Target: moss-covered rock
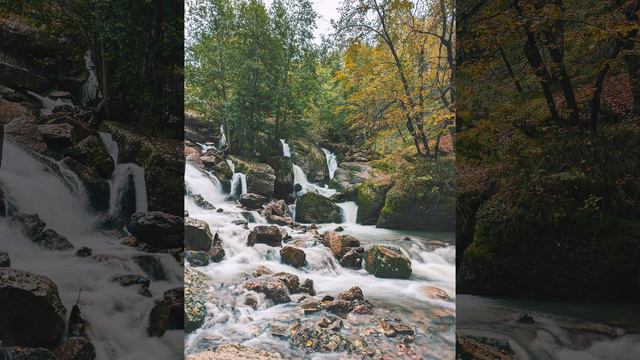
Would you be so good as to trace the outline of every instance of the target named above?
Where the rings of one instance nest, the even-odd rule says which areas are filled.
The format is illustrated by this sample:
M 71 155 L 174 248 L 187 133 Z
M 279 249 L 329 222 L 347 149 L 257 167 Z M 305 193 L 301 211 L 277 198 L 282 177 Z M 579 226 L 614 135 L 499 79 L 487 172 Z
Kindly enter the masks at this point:
M 80 162 L 68 157 L 65 157 L 62 162 L 66 166 L 75 173 L 83 184 L 87 194 L 89 205 L 96 210 L 108 210 L 109 206 L 109 201 L 110 191 L 108 182 L 99 175 L 96 170 L 93 169 Z
M 384 278 L 394 278 L 405 279 L 410 277 L 412 272 L 411 265 L 411 261 L 398 249 L 380 245 L 373 245 L 366 250 L 365 259 L 365 270 L 377 277 Z
M 89 136 L 76 145 L 65 152 L 65 156 L 69 157 L 91 168 L 96 170 L 101 177 L 106 179 L 110 178 L 115 166 L 113 160 L 106 149 L 103 144 L 97 136 Z
M 381 211 L 376 226 L 383 228 L 427 230 L 432 231 L 453 231 L 455 227 L 455 208 L 456 204 L 454 188 L 454 177 L 453 164 L 443 160 L 438 164 L 434 164 L 423 172 L 418 172 L 399 177 L 395 183 L 386 194 L 385 204 Z
M 274 197 L 278 199 L 286 199 L 290 197 L 293 192 L 294 186 L 293 161 L 290 157 L 278 156 L 271 159 L 271 165 L 275 172 Z
M 184 317 L 185 323 L 184 325 L 185 331 L 190 332 L 200 327 L 204 322 L 207 312 L 205 305 L 206 301 L 206 290 L 211 279 L 207 275 L 186 265 L 184 273 Z
M 375 225 L 377 222 L 381 211 L 385 204 L 386 193 L 393 184 L 387 179 L 380 179 L 378 180 L 368 180 L 363 182 L 357 189 L 357 198 L 356 202 L 358 206 L 357 218 L 357 222 L 364 225 Z
M 331 200 L 316 193 L 309 192 L 302 195 L 296 202 L 296 209 L 295 220 L 304 223 L 329 223 L 340 222 L 342 219 L 340 208 Z
M 310 181 L 313 182 L 325 182 L 329 181 L 329 177 L 328 168 L 326 162 L 326 156 L 319 146 L 311 141 L 303 139 L 296 139 L 291 144 L 293 162 L 302 168 Z

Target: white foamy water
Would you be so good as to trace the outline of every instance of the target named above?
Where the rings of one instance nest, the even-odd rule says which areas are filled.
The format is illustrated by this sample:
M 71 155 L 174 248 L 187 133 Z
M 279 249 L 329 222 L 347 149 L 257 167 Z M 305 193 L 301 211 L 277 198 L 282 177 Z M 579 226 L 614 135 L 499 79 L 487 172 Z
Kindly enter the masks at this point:
M 87 79 L 83 85 L 80 92 L 80 104 L 85 106 L 91 101 L 97 98 L 99 93 L 99 84 L 95 69 L 95 65 L 92 59 L 92 54 L 89 49 L 84 56 L 85 63 L 85 67 L 88 73 Z
M 87 210 L 86 195 L 81 185 L 74 186 L 72 176 L 66 175 L 61 177 L 57 172 L 5 139 L 2 165 L 0 169 L 0 181 L 8 201 L 18 212 L 38 214 L 48 227 L 68 238 L 76 248 L 68 251 L 54 251 L 41 248 L 23 235 L 16 225 L 8 218 L 0 218 L 0 248 L 8 252 L 14 268 L 46 276 L 55 282 L 68 316 L 81 290 L 79 305 L 83 315 L 89 321 L 89 333 L 97 353 L 97 359 L 104 360 L 119 359 L 136 360 L 144 358 L 167 359 L 181 358 L 183 351 L 183 331 L 169 331 L 161 338 L 149 337 L 146 331 L 149 313 L 157 300 L 162 298 L 164 291 L 182 286 L 182 269 L 176 260 L 168 254 L 154 254 L 160 259 L 169 280 L 163 281 L 152 281 L 150 287 L 153 297 L 149 298 L 140 295 L 135 287 L 125 288 L 111 281 L 114 277 L 127 274 L 147 275 L 132 260 L 132 256 L 139 254 L 148 254 L 120 244 L 120 239 L 102 234 L 94 230 L 94 224 L 98 218 Z M 91 248 L 94 255 L 104 259 L 100 262 L 95 258 L 82 258 L 74 256 L 75 250 L 84 246 Z M 61 173 L 71 173 L 68 169 L 61 167 Z
M 40 95 L 34 92 L 30 91 L 26 91 L 30 96 L 34 97 L 40 101 L 42 106 L 41 113 L 44 116 L 52 114 L 54 109 L 59 106 L 66 105 L 73 105 L 72 101 L 63 98 L 53 99 L 49 97 Z
M 320 149 L 325 153 L 328 170 L 330 179 L 333 179 L 335 172 L 338 168 L 338 164 L 337 159 L 335 154 L 324 148 Z
M 452 245 L 434 250 L 426 246 L 431 237 L 425 234 L 417 235 L 356 224 L 357 205 L 353 202 L 339 203 L 346 221 L 341 224 L 320 224 L 320 231 L 332 230 L 339 225 L 344 227 L 344 234 L 351 234 L 359 238 L 365 247 L 369 244 L 384 244 L 399 247 L 412 261 L 413 276 L 408 280 L 375 278 L 364 270 L 350 270 L 341 266 L 328 248 L 323 246 L 310 234 L 283 227 L 293 238 L 288 243 L 305 249 L 307 265 L 299 269 L 281 263 L 279 249 L 260 244 L 250 247 L 245 244 L 251 228 L 266 222 L 257 212 L 243 210 L 225 194 L 218 180 L 187 163 L 185 185 L 189 190 L 202 196 L 223 212 L 201 209 L 189 197 L 185 197 L 185 208 L 192 217 L 206 221 L 213 232 L 221 237 L 226 254 L 223 261 L 198 268 L 212 277 L 213 281 L 207 306 L 210 316 L 201 328 L 188 335 L 185 344 L 188 352 L 195 352 L 217 345 L 230 342 L 281 353 L 290 358 L 311 358 L 291 348 L 286 340 L 282 340 L 269 335 L 275 326 L 290 326 L 294 321 L 319 318 L 323 314 L 302 315 L 295 302 L 273 306 L 260 294 L 256 311 L 244 304 L 245 291 L 241 285 L 259 265 L 263 265 L 276 272 L 286 272 L 297 275 L 301 280 L 312 279 L 319 299 L 325 295 L 335 296 L 353 286 L 360 286 L 365 296 L 380 308 L 389 310 L 408 324 L 428 327 L 432 320 L 444 314 L 455 315 L 455 249 Z M 436 359 L 454 359 L 455 332 L 452 319 L 436 332 L 418 331 L 414 349 L 420 354 L 429 352 Z M 299 166 L 294 165 L 295 183 L 300 183 L 305 191 L 316 191 L 328 196 L 337 192 L 309 182 Z M 446 291 L 451 299 L 447 301 L 428 298 L 426 286 L 436 286 Z M 346 336 L 357 336 L 359 325 L 351 325 L 342 332 Z M 249 219 L 248 230 L 233 222 Z M 401 240 L 409 234 L 413 240 Z M 397 346 L 396 338 L 394 344 L 381 346 Z M 450 239 L 449 234 L 440 240 Z M 317 354 L 314 358 L 328 356 Z M 335 353 L 328 358 L 337 358 Z
M 282 145 L 283 152 L 283 156 L 287 157 L 291 157 L 291 152 L 289 144 L 283 139 L 280 139 L 280 141 Z

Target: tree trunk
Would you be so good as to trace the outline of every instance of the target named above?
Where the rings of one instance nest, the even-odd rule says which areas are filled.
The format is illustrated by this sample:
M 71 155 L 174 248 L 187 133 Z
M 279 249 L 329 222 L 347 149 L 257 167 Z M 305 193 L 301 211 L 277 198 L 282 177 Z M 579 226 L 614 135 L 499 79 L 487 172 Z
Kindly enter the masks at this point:
M 610 64 L 607 62 L 603 68 L 599 73 L 596 80 L 595 85 L 595 89 L 591 101 L 590 129 L 592 132 L 596 132 L 598 123 L 598 118 L 600 106 L 600 101 L 604 82 L 606 75 L 610 68 Z
M 513 71 L 510 63 L 502 47 L 499 47 L 499 51 L 501 55 L 503 61 L 507 69 L 509 74 L 515 85 L 516 89 L 518 93 L 522 93 L 522 88 L 518 80 Z

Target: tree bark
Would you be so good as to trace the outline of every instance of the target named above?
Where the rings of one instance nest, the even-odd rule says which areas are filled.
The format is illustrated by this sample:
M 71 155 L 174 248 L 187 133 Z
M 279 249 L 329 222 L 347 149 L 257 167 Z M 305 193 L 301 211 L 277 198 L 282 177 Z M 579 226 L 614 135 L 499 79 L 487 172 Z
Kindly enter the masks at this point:
M 522 93 L 522 88 L 518 80 L 513 71 L 510 63 L 502 47 L 499 47 L 499 51 L 501 55 L 503 61 L 506 67 L 508 72 L 514 83 L 517 91 L 518 93 Z

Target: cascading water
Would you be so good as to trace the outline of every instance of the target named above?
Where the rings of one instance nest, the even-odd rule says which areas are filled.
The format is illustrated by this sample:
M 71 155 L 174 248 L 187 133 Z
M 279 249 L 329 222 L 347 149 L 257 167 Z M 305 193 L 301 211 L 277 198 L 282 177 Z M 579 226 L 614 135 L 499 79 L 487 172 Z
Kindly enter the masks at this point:
M 289 144 L 283 139 L 280 139 L 281 145 L 282 143 L 283 156 L 287 157 L 291 157 L 291 152 Z
M 300 184 L 302 188 L 302 191 L 298 193 L 301 194 L 307 192 L 315 192 L 325 197 L 329 197 L 337 193 L 336 189 L 332 189 L 324 186 L 320 186 L 310 182 L 309 181 L 303 169 L 299 165 L 293 164 L 294 180 L 294 184 Z
M 133 163 L 119 163 L 118 145 L 113 139 L 110 133 L 99 132 L 100 138 L 107 149 L 115 164 L 115 169 L 109 182 L 110 188 L 110 194 L 109 213 L 113 215 L 120 214 L 128 216 L 135 212 L 147 212 L 148 204 L 145 180 L 144 169 L 138 165 Z M 134 199 L 133 204 L 128 204 L 127 201 L 132 198 Z M 123 214 L 123 208 L 128 210 Z
M 99 84 L 98 79 L 96 73 L 95 65 L 92 59 L 92 53 L 88 49 L 84 56 L 85 63 L 85 67 L 88 73 L 88 76 L 80 91 L 79 101 L 82 106 L 86 106 L 90 101 L 94 100 L 98 97 L 99 89 Z
M 225 146 L 226 148 L 227 142 L 226 136 L 225 134 L 223 125 L 220 125 L 220 138 L 219 143 L 218 145 L 219 149 L 224 149 Z
M 213 233 L 217 232 L 223 242 L 226 254 L 223 260 L 198 269 L 211 276 L 213 282 L 207 306 L 210 315 L 202 327 L 187 336 L 185 343 L 187 354 L 226 343 L 239 343 L 252 347 L 281 353 L 287 358 L 311 358 L 291 347 L 286 340 L 270 335 L 282 327 L 286 328 L 298 321 L 319 320 L 323 313 L 302 315 L 295 301 L 274 306 L 262 295 L 258 296 L 256 310 L 244 303 L 246 292 L 241 284 L 259 266 L 265 266 L 275 272 L 285 272 L 299 276 L 300 280 L 312 279 L 319 299 L 326 294 L 332 296 L 353 286 L 359 286 L 366 297 L 387 315 L 390 310 L 392 315 L 417 326 L 418 330 L 413 348 L 419 354 L 431 354 L 433 359 L 453 359 L 453 346 L 455 339 L 455 246 L 445 243 L 453 238 L 450 233 L 437 238 L 446 242 L 435 241 L 434 235 L 407 233 L 355 224 L 357 206 L 352 202 L 341 203 L 345 225 L 343 234 L 350 234 L 361 240 L 364 246 L 371 244 L 381 244 L 399 247 L 411 259 L 413 275 L 407 280 L 377 278 L 363 270 L 351 270 L 341 266 L 328 248 L 317 244 L 317 240 L 311 233 L 280 225 L 293 238 L 288 242 L 305 250 L 307 264 L 302 268 L 295 268 L 281 263 L 278 249 L 262 244 L 247 246 L 246 242 L 251 229 L 265 220 L 249 221 L 247 229 L 240 225 L 246 217 L 247 212 L 228 199 L 219 182 L 213 180 L 204 172 L 187 163 L 185 185 L 191 192 L 200 194 L 218 209 L 208 210 L 198 207 L 191 197 L 185 196 L 185 208 L 192 217 L 206 221 Z M 310 184 L 300 166 L 294 165 L 295 181 L 308 191 L 319 191 L 328 197 L 337 191 Z M 446 291 L 451 300 L 434 300 L 427 295 L 427 286 L 434 286 Z M 376 346 L 393 353 L 398 343 L 383 337 L 376 341 Z M 356 322 L 344 327 L 341 333 L 357 338 L 363 327 Z M 335 229 L 338 224 L 318 224 L 321 232 Z M 327 355 L 326 359 L 338 358 L 339 355 Z M 412 240 L 401 240 L 410 235 Z M 433 243 L 441 245 L 434 248 Z
M 333 179 L 335 172 L 338 168 L 338 164 L 337 159 L 335 154 L 324 148 L 321 148 L 324 153 L 325 153 L 328 170 L 330 179 Z
M 247 186 L 246 175 L 240 172 L 236 173 L 235 170 L 235 166 L 232 160 L 228 159 L 226 161 L 228 165 L 232 172 L 231 194 L 235 196 L 239 196 L 239 195 L 247 193 Z
M 127 274 L 146 275 L 143 271 L 131 258 L 136 255 L 151 255 L 121 244 L 120 238 L 95 230 L 95 224 L 101 217 L 86 208 L 87 198 L 82 186 L 68 186 L 69 176 L 60 177 L 60 173 L 70 174 L 70 170 L 59 164 L 60 169 L 52 169 L 49 162 L 39 160 L 5 138 L 3 160 L 0 170 L 0 181 L 11 210 L 23 213 L 38 214 L 49 228 L 68 238 L 76 248 L 68 251 L 55 251 L 42 248 L 26 237 L 10 217 L 0 217 L 0 248 L 9 252 L 13 268 L 46 276 L 56 283 L 62 302 L 67 310 L 67 317 L 81 290 L 79 305 L 83 315 L 89 323 L 89 335 L 96 349 L 97 359 L 103 360 L 120 359 L 135 360 L 144 358 L 169 359 L 182 358 L 184 331 L 169 331 L 161 338 L 149 337 L 147 333 L 148 316 L 156 301 L 162 298 L 164 291 L 182 286 L 182 268 L 170 254 L 154 254 L 163 266 L 168 279 L 163 281 L 152 281 L 149 288 L 154 297 L 143 297 L 133 287 L 126 288 L 112 281 L 114 277 Z M 74 251 L 82 246 L 92 248 L 93 256 L 85 258 L 74 256 Z
M 31 91 L 25 91 L 30 95 L 40 101 L 42 105 L 41 115 L 46 116 L 51 114 L 56 107 L 66 105 L 73 105 L 72 101 L 63 98 L 53 99 L 49 97 L 43 96 Z

